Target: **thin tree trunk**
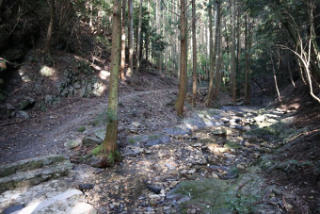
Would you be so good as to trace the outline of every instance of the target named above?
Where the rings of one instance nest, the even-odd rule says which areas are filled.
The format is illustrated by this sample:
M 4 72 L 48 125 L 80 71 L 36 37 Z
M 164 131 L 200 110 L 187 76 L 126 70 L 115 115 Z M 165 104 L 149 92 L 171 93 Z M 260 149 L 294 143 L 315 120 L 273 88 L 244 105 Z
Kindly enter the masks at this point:
M 48 26 L 46 42 L 45 48 L 45 52 L 48 54 L 50 54 L 50 48 L 52 37 L 54 24 L 55 8 L 55 0 L 48 0 L 48 4 L 50 9 L 50 21 Z
M 236 94 L 237 90 L 236 85 L 236 68 L 235 49 L 235 4 L 234 0 L 229 1 L 231 2 L 231 73 L 232 91 L 232 98 L 234 105 L 236 102 Z
M 287 63 L 289 75 L 290 81 L 293 87 L 296 88 L 296 85 L 294 81 L 292 72 L 291 67 L 290 60 L 288 56 L 288 65 Z
M 133 7 L 132 0 L 128 0 L 128 36 L 129 34 L 128 38 L 129 56 L 129 65 L 128 69 L 127 74 L 128 77 L 132 77 L 133 73 L 133 58 L 134 44 L 133 37 L 134 39 L 133 30 Z
M 114 164 L 118 157 L 117 145 L 118 113 L 118 85 L 120 65 L 121 38 L 121 7 L 120 0 L 114 0 L 113 3 L 112 40 L 111 63 L 111 73 L 109 85 L 108 107 L 107 112 L 107 125 L 105 138 L 102 145 L 103 151 L 103 155 L 104 159 L 101 167 L 103 167 Z
M 275 87 L 277 95 L 278 101 L 280 102 L 282 101 L 280 91 L 278 85 L 276 73 L 275 67 L 272 55 L 270 53 L 270 57 L 272 65 L 273 75 Z
M 120 72 L 120 76 L 121 80 L 125 80 L 125 67 L 126 55 L 125 51 L 126 47 L 126 38 L 125 21 L 126 4 L 126 0 L 122 0 L 122 17 L 121 28 L 122 32 L 121 39 L 121 59 Z
M 137 49 L 136 49 L 137 51 L 136 68 L 136 69 L 138 72 L 140 68 L 141 52 L 141 34 L 142 18 L 142 4 L 143 0 L 140 0 L 139 9 L 139 17 L 138 28 L 138 32 L 137 45 L 136 43 Z
M 186 4 L 185 0 L 180 0 L 180 6 L 181 10 L 180 15 L 180 44 L 181 48 L 180 57 L 180 72 L 179 89 L 178 98 L 175 106 L 177 113 L 178 116 L 183 116 L 183 112 L 185 96 L 186 96 L 187 76 L 187 25 L 186 8 Z
M 193 93 L 192 98 L 192 106 L 195 107 L 196 105 L 197 87 L 197 50 L 196 31 L 196 9 L 195 0 L 192 0 L 192 39 L 193 57 L 193 70 L 192 74 L 193 80 L 193 85 L 192 89 Z

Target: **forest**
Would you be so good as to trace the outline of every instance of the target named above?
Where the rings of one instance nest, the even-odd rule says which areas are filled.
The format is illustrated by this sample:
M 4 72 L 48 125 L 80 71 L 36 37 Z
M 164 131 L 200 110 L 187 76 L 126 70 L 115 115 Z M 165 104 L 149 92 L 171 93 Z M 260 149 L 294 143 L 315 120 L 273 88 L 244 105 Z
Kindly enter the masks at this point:
M 320 0 L 31 0 L 0 0 L 0 214 L 129 214 L 133 213 L 154 214 L 184 213 L 193 214 L 320 214 Z

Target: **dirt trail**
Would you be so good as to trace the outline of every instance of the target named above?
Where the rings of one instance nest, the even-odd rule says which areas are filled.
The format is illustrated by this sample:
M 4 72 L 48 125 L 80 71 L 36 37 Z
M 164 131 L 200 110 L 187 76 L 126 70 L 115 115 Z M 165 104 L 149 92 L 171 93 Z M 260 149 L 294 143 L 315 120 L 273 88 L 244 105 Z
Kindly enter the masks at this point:
M 82 125 L 86 125 L 99 114 L 103 113 L 106 109 L 107 101 L 107 97 L 87 99 L 83 98 L 78 100 L 58 109 L 53 109 L 47 112 L 40 114 L 33 118 L 22 122 L 0 127 L 0 163 L 10 162 L 37 156 L 59 153 L 65 152 L 63 145 L 66 140 L 77 134 L 75 130 Z M 122 104 L 120 107 L 120 126 L 122 118 L 130 118 L 130 115 L 126 115 L 130 110 L 133 104 L 137 102 L 143 98 L 144 102 L 150 105 L 154 112 L 150 112 L 150 114 L 155 115 L 159 114 L 159 109 L 156 108 L 155 103 L 160 100 L 156 100 L 154 99 L 169 97 L 177 89 L 163 89 L 147 91 L 136 92 L 120 95 L 119 100 Z

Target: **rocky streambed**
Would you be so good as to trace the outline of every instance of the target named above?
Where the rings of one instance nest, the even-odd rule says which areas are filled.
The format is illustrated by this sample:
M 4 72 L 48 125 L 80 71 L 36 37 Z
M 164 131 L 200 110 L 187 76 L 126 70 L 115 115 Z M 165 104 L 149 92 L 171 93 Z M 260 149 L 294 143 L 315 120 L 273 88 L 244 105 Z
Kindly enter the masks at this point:
M 292 121 L 291 113 L 273 109 L 263 110 L 247 107 L 224 107 L 220 109 L 195 110 L 190 116 L 182 120 L 175 126 L 159 130 L 155 132 L 139 134 L 136 126 L 128 127 L 130 134 L 121 145 L 122 162 L 110 169 L 100 169 L 89 166 L 94 164 L 94 151 L 98 147 L 104 133 L 100 131 L 94 131 L 82 140 L 67 142 L 66 146 L 72 150 L 71 161 L 73 165 L 66 177 L 45 181 L 35 186 L 31 185 L 19 189 L 17 185 L 1 194 L 2 202 L 1 211 L 11 208 L 30 209 L 37 201 L 41 204 L 40 208 L 35 208 L 33 213 L 71 213 L 80 207 L 83 212 L 78 213 L 228 213 L 285 213 L 295 209 L 295 204 L 291 203 L 293 195 L 290 190 L 266 178 L 265 173 L 277 167 L 285 171 L 289 166 L 273 162 L 274 152 L 290 141 L 290 137 L 297 135 L 301 130 L 296 130 L 289 126 Z

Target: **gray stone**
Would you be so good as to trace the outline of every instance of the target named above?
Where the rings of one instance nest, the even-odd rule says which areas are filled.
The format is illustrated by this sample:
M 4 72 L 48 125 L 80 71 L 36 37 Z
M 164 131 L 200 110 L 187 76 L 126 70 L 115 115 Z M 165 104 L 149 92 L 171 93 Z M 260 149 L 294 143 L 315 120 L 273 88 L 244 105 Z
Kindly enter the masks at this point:
M 167 144 L 171 142 L 171 138 L 169 136 L 165 135 L 156 135 L 152 136 L 149 136 L 148 140 L 145 144 L 145 146 L 151 146 L 163 144 Z
M 46 95 L 44 99 L 45 103 L 48 105 L 49 105 L 53 104 L 54 100 L 54 97 L 51 95 Z
M 29 119 L 30 117 L 28 113 L 24 111 L 17 111 L 15 114 L 16 117 L 22 119 Z
M 77 147 L 82 145 L 82 141 L 79 137 L 78 139 L 72 140 L 69 141 L 64 144 L 65 147 L 69 149 L 73 149 Z
M 82 195 L 82 192 L 76 189 L 69 189 L 64 192 L 60 193 L 59 193 L 48 198 L 39 202 L 35 202 L 31 201 L 30 203 L 26 205 L 26 207 L 19 211 L 12 214 L 17 214 L 21 213 L 25 214 L 42 213 L 56 213 L 59 209 L 58 207 L 62 205 L 60 204 L 66 202 L 71 198 L 78 195 Z M 78 214 L 80 213 L 87 214 L 91 212 L 81 212 L 84 211 L 89 211 L 89 209 L 83 209 L 86 207 L 82 207 L 83 210 L 79 209 L 80 208 L 73 209 L 79 202 L 77 203 L 71 207 L 68 207 L 67 213 L 73 213 L 73 210 L 76 210 Z
M 82 145 L 87 146 L 94 145 L 98 145 L 102 143 L 102 140 L 98 138 L 95 136 L 87 136 L 85 137 L 84 137 L 82 141 Z
M 127 156 L 136 156 L 144 152 L 144 149 L 140 147 L 134 146 L 130 146 L 130 145 L 126 147 L 125 150 L 124 155 Z
M 39 184 L 40 183 L 46 181 L 50 179 L 56 178 L 67 175 L 72 165 L 68 162 L 64 162 L 64 163 L 50 167 L 43 168 L 37 169 L 31 171 L 19 172 L 15 174 L 6 177 L 0 178 L 0 193 L 5 191 L 7 190 L 14 189 L 18 187 L 27 187 Z
M 34 99 L 30 97 L 27 97 L 23 99 L 19 104 L 19 109 L 21 110 L 25 110 L 33 107 L 35 103 L 35 100 Z
M 0 177 L 3 177 L 11 175 L 20 171 L 23 171 L 32 170 L 46 166 L 52 165 L 57 163 L 65 161 L 67 159 L 63 156 L 59 155 L 51 155 L 47 156 L 28 159 L 23 160 L 8 164 L 4 165 L 0 165 Z
M 164 133 L 171 136 L 186 136 L 191 134 L 191 129 L 184 128 L 178 127 L 173 127 L 171 128 L 167 128 L 163 130 L 163 134 Z
M 99 130 L 95 132 L 95 136 L 101 140 L 104 140 L 106 133 L 106 129 L 103 129 Z
M 71 210 L 70 214 L 97 214 L 97 210 L 91 205 L 83 202 L 80 202 L 76 204 Z
M 81 87 L 81 86 L 80 82 L 76 82 L 74 85 L 75 90 L 76 89 L 80 89 Z
M 26 206 L 23 204 L 15 204 L 13 205 L 12 205 L 5 209 L 2 213 L 5 214 L 11 214 L 24 208 Z

